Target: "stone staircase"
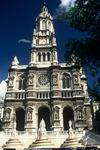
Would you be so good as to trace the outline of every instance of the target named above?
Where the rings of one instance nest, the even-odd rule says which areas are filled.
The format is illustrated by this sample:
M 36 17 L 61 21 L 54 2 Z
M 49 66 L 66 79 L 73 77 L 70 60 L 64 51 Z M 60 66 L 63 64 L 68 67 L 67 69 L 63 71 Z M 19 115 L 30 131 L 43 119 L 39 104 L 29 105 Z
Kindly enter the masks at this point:
M 90 131 L 88 131 L 84 134 L 79 132 L 75 132 L 75 135 L 69 138 L 68 135 L 69 134 L 65 131 L 47 131 L 46 134 L 47 134 L 45 138 L 39 139 L 37 137 L 37 133 L 35 132 L 31 133 L 25 132 L 18 132 L 16 137 L 11 137 L 11 133 L 0 132 L 0 150 L 3 150 L 3 147 L 9 146 L 13 147 L 13 145 L 16 145 L 17 148 L 21 146 L 22 150 L 27 149 L 27 150 L 34 148 L 45 148 L 49 147 L 54 148 L 61 148 L 78 147 L 95 146 L 100 147 L 100 135 L 98 135 Z M 29 146 L 29 149 L 28 148 Z

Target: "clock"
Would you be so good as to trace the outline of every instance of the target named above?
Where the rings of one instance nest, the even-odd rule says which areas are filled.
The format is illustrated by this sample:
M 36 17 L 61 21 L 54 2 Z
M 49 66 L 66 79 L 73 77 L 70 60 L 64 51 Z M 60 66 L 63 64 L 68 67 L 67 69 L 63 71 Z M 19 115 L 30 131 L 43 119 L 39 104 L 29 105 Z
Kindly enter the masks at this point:
M 47 74 L 43 74 L 41 75 L 40 75 L 38 79 L 38 83 L 41 85 L 45 85 L 49 83 L 49 76 Z

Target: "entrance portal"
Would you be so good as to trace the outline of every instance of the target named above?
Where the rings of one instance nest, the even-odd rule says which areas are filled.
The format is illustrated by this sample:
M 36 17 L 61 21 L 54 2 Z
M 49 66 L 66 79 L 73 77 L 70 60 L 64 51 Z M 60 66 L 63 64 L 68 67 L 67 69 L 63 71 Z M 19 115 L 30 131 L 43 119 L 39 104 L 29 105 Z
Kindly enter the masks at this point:
M 74 117 L 73 109 L 69 106 L 68 106 L 64 108 L 63 113 L 63 124 L 64 130 L 68 130 L 69 128 L 69 121 L 70 119 L 73 123 Z
M 24 109 L 20 108 L 19 108 L 17 109 L 16 110 L 16 130 L 20 131 L 24 131 L 25 117 L 25 113 Z
M 46 126 L 46 130 L 49 131 L 50 129 L 50 112 L 49 108 L 45 107 L 40 107 L 38 111 L 38 127 L 39 129 L 40 122 L 43 118 L 44 119 Z

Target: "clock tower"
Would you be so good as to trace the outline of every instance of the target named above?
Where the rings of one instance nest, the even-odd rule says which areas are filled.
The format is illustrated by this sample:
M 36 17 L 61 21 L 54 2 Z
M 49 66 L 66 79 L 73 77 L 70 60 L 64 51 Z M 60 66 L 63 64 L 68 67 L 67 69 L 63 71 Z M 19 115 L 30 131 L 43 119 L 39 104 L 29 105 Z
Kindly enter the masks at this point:
M 40 13 L 36 19 L 36 28 L 34 29 L 33 36 L 31 51 L 31 55 L 30 66 L 39 65 L 49 65 L 49 66 L 51 65 L 58 64 L 57 47 L 56 39 L 55 34 L 55 32 L 53 24 L 53 19 L 51 15 L 50 15 L 46 6 L 44 5 L 42 8 L 42 12 Z

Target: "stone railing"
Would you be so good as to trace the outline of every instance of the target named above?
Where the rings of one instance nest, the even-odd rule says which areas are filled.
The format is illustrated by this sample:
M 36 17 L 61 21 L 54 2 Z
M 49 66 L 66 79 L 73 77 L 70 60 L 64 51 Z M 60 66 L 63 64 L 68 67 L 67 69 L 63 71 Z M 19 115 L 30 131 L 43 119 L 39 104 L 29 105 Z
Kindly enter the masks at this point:
M 49 99 L 50 97 L 50 92 L 37 92 L 37 99 Z
M 17 92 L 16 95 L 16 99 L 25 99 L 26 97 L 26 96 L 25 92 Z
M 56 90 L 58 91 L 52 91 L 51 96 L 50 95 L 50 91 L 38 91 L 40 92 L 31 91 L 28 93 L 23 92 L 25 91 L 11 92 L 7 92 L 6 97 L 6 99 L 14 99 L 21 100 L 19 99 L 23 100 L 27 98 L 34 98 L 32 97 L 39 99 L 50 99 L 52 97 L 67 98 L 84 97 L 83 96 L 82 90 L 60 90 L 62 91 L 58 90 L 60 91 Z
M 26 96 L 25 92 L 21 92 L 23 91 L 19 92 L 7 92 L 6 95 L 6 99 L 11 99 L 9 100 L 14 99 L 25 99 L 26 97 Z
M 83 94 L 81 90 L 66 90 L 65 92 L 65 90 L 61 92 L 62 99 L 63 98 L 70 98 L 79 97 L 83 97 Z

